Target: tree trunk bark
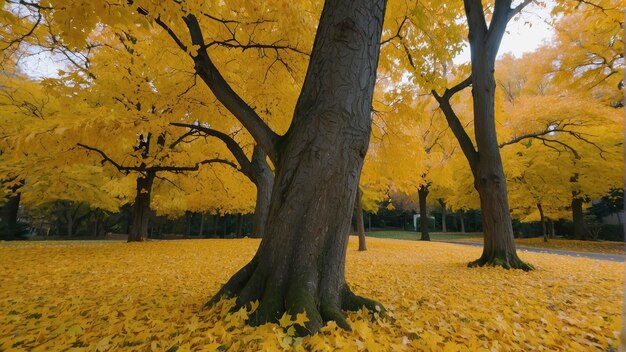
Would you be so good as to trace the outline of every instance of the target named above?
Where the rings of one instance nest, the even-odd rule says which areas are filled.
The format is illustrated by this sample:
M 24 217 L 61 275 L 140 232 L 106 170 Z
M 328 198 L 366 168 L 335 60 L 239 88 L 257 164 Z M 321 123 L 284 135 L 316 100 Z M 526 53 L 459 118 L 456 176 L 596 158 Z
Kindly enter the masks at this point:
M 148 236 L 148 223 L 151 211 L 150 204 L 152 187 L 155 176 L 155 172 L 147 172 L 145 176 L 141 176 L 137 178 L 136 196 L 132 211 L 132 223 L 128 238 L 128 242 L 140 242 L 146 240 Z
M 572 213 L 574 232 L 574 238 L 579 240 L 583 240 L 587 238 L 587 230 L 584 218 L 583 205 L 584 202 L 582 198 L 574 196 L 571 202 Z
M 217 238 L 218 236 L 218 232 L 220 215 L 218 212 L 214 217 L 213 237 Z
M 383 310 L 380 303 L 354 295 L 345 281 L 345 260 L 350 222 L 364 158 L 368 147 L 371 128 L 371 103 L 378 59 L 385 0 L 330 0 L 325 2 L 310 59 L 308 70 L 289 130 L 281 139 L 277 151 L 276 174 L 265 233 L 255 257 L 230 279 L 208 304 L 212 304 L 222 297 L 237 296 L 236 306 L 242 306 L 257 300 L 261 303 L 248 320 L 253 325 L 277 321 L 286 312 L 292 315 L 305 312 L 309 320 L 299 334 L 316 333 L 326 321 L 335 321 L 341 328 L 350 329 L 341 309 L 355 310 L 364 306 L 370 309 Z
M 365 234 L 365 230 L 363 213 L 362 200 L 363 193 L 359 186 L 357 189 L 357 194 L 355 202 L 356 224 L 356 228 L 359 241 L 359 245 L 358 250 L 361 251 L 365 251 L 367 250 Z
M 228 224 L 229 214 L 225 214 L 222 219 L 223 219 L 222 226 L 222 231 L 221 238 L 227 238 L 228 232 L 227 234 L 228 228 Z
M 546 226 L 546 222 L 543 210 L 541 203 L 537 203 L 537 207 L 539 211 L 540 217 L 541 229 L 544 242 L 548 242 L 548 234 Z
M 447 232 L 446 218 L 447 214 L 446 204 L 444 200 L 440 198 L 438 200 L 441 207 L 442 213 L 442 232 Z
M 269 211 L 271 197 L 274 180 L 274 175 L 266 160 L 266 155 L 258 145 L 253 149 L 252 162 L 252 166 L 255 171 L 255 183 L 257 190 L 257 194 L 254 213 L 252 221 L 252 232 L 251 237 L 256 238 L 262 238 L 265 234 L 265 228 Z
M 17 188 L 14 194 L 8 197 L 8 199 L 2 207 L 2 216 L 0 226 L 1 233 L 0 234 L 0 240 L 18 239 L 18 228 L 17 223 L 20 200 L 21 200 L 21 193 L 17 192 Z
M 420 240 L 425 241 L 430 241 L 428 226 L 428 222 L 427 197 L 429 192 L 428 187 L 424 186 L 420 186 L 418 190 L 419 203 L 420 215 L 420 224 L 421 236 Z
M 553 220 L 551 219 L 549 219 L 550 233 L 550 239 L 554 239 L 556 235 L 555 232 L 555 225 Z

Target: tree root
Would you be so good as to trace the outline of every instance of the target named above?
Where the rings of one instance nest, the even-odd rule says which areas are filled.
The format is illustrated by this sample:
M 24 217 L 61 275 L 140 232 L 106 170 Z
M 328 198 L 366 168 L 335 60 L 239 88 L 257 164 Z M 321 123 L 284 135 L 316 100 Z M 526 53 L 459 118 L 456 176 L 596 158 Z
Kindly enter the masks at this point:
M 206 303 L 205 308 L 210 308 L 223 299 L 238 297 L 232 310 L 236 311 L 242 307 L 247 306 L 259 299 L 259 305 L 255 311 L 251 313 L 248 319 L 248 325 L 257 326 L 267 323 L 275 323 L 279 321 L 285 312 L 293 317 L 304 312 L 308 319 L 304 326 L 298 324 L 294 326 L 298 336 L 315 334 L 323 327 L 326 322 L 333 321 L 341 328 L 350 331 L 352 330 L 342 310 L 351 311 L 357 311 L 364 307 L 373 312 L 384 314 L 385 309 L 379 302 L 356 295 L 350 291 L 346 284 L 342 294 L 336 299 L 326 300 L 322 297 L 316 297 L 317 292 L 308 288 L 299 281 L 292 282 L 286 290 L 279 285 L 272 284 L 259 268 L 255 259 L 254 259 L 241 269 Z
M 515 253 L 510 253 L 501 252 L 497 253 L 493 253 L 490 255 L 486 255 L 485 253 L 478 259 L 469 263 L 467 266 L 471 268 L 476 267 L 490 266 L 494 267 L 498 266 L 507 269 L 520 269 L 526 271 L 531 271 L 535 269 L 534 266 L 521 260 Z

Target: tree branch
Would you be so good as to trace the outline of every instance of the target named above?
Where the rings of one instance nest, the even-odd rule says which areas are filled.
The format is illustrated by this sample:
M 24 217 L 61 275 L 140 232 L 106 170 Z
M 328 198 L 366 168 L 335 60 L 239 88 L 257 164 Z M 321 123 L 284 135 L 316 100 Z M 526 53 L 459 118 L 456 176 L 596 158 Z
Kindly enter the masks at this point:
M 250 133 L 259 145 L 263 148 L 274 163 L 277 163 L 277 153 L 276 148 L 279 137 L 261 118 L 231 87 L 221 74 L 208 55 L 206 48 L 198 51 L 197 55 L 193 57 L 195 64 L 195 68 L 198 74 L 211 90 L 216 97 L 244 126 Z M 199 24 L 196 18 L 193 14 L 189 14 L 183 18 L 189 31 L 193 44 L 203 48 L 205 44 L 202 32 Z
M 224 142 L 231 153 L 236 159 L 240 166 L 239 170 L 250 179 L 254 184 L 258 181 L 251 162 L 248 158 L 239 144 L 230 136 L 224 133 L 204 126 L 185 123 L 170 123 L 170 125 L 180 127 L 189 128 L 191 133 L 200 132 L 208 136 L 217 138 Z
M 452 88 L 446 90 L 442 97 L 434 90 L 430 91 L 440 105 L 440 108 L 446 118 L 448 124 L 458 141 L 462 150 L 468 161 L 473 171 L 478 163 L 479 155 L 473 143 L 452 107 L 450 103 L 450 100 L 454 94 L 470 86 L 472 81 L 472 76 L 470 76 Z
M 77 143 L 77 146 L 97 153 L 103 158 L 102 162 L 103 164 L 107 162 L 114 166 L 115 167 L 121 172 L 126 173 L 129 171 L 143 171 L 145 170 L 139 167 L 135 167 L 123 166 L 116 162 L 111 158 L 104 152 L 103 151 L 96 148 L 85 145 L 81 143 Z

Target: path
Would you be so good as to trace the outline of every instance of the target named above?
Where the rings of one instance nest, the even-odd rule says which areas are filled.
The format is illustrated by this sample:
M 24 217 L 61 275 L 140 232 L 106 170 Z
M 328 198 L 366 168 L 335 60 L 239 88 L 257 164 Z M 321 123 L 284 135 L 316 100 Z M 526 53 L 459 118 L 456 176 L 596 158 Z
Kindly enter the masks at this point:
M 569 256 L 602 260 L 618 262 L 626 262 L 626 255 L 583 252 L 564 250 L 551 249 L 532 247 L 520 245 L 516 245 L 516 248 L 519 250 L 538 253 L 543 253 Z M 481 243 L 458 241 L 436 241 L 441 242 L 453 244 L 466 245 L 481 247 L 484 245 Z

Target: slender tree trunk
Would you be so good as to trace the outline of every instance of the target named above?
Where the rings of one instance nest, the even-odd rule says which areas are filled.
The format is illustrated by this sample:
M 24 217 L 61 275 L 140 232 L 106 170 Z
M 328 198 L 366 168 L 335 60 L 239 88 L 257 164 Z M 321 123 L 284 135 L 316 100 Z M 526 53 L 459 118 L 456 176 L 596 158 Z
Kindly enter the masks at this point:
M 2 216 L 0 226 L 0 240 L 10 239 L 14 239 L 18 238 L 18 228 L 17 223 L 20 200 L 21 200 L 21 193 L 17 192 L 17 188 L 14 194 L 8 197 L 8 199 L 1 209 L 2 212 L 1 215 Z
M 257 194 L 254 213 L 252 221 L 252 232 L 251 237 L 258 238 L 264 237 L 267 219 L 269 212 L 270 202 L 274 180 L 274 175 L 266 160 L 266 155 L 258 145 L 253 149 L 252 164 L 255 171 L 255 183 L 257 190 Z
M 193 213 L 189 211 L 186 211 L 185 214 L 186 225 L 185 228 L 185 238 L 190 238 L 191 234 L 191 230 L 193 217 Z
M 239 213 L 238 215 L 236 233 L 236 237 L 239 238 L 244 237 L 242 236 L 243 232 L 243 214 Z
M 575 239 L 582 240 L 587 239 L 587 234 L 588 234 L 584 218 L 583 204 L 584 202 L 582 198 L 574 196 L 571 202 L 572 214 L 574 230 L 574 234 L 573 235 Z
M 147 172 L 145 176 L 141 176 L 137 178 L 136 196 L 132 211 L 132 223 L 128 238 L 128 242 L 141 242 L 148 238 L 148 223 L 151 211 L 150 202 L 152 187 L 155 176 L 155 172 Z
M 419 203 L 420 215 L 420 224 L 421 236 L 420 240 L 425 241 L 430 241 L 428 225 L 429 220 L 428 218 L 427 201 L 427 197 L 429 192 L 427 186 L 421 186 L 418 190 Z
M 356 224 L 356 228 L 359 241 L 359 245 L 358 250 L 361 251 L 365 251 L 367 250 L 365 234 L 365 230 L 363 213 L 362 200 L 363 193 L 360 187 L 357 190 L 357 194 L 355 202 Z
M 442 213 L 442 232 L 447 232 L 446 218 L 447 214 L 446 204 L 444 200 L 440 198 L 438 201 L 441 207 Z
M 213 237 L 217 238 L 218 236 L 219 222 L 220 218 L 220 214 L 218 212 L 214 217 L 214 218 Z
M 200 238 L 204 237 L 203 235 L 204 229 L 204 225 L 206 213 L 203 212 L 199 215 L 201 215 L 201 219 L 200 226 L 198 234 L 199 239 Z
M 295 314 L 305 312 L 309 320 L 301 333 L 316 333 L 326 321 L 334 321 L 342 328 L 351 329 L 340 309 L 383 308 L 377 302 L 354 295 L 345 281 L 345 260 L 350 222 L 364 158 L 368 147 L 371 128 L 371 105 L 380 45 L 380 40 L 385 4 L 384 0 L 330 0 L 325 2 L 310 59 L 308 70 L 289 130 L 280 140 L 276 153 L 276 174 L 265 233 L 255 257 L 228 281 L 209 304 L 224 296 L 237 296 L 236 305 L 240 306 L 258 300 L 259 306 L 248 320 L 252 325 L 278 321 L 284 312 Z
M 550 239 L 554 239 L 555 237 L 555 228 L 554 221 L 552 219 L 548 219 L 549 229 L 549 235 Z
M 546 222 L 543 210 L 541 203 L 537 203 L 537 207 L 540 215 L 540 219 L 542 235 L 544 240 L 544 242 L 548 242 L 548 233 L 546 227 Z
M 465 225 L 464 216 L 464 212 L 462 209 L 460 212 L 460 221 L 461 233 L 465 233 L 466 232 Z
M 230 217 L 229 214 L 225 214 L 223 217 L 222 228 L 222 233 L 221 238 L 227 238 L 228 232 L 227 234 L 228 228 L 228 221 Z
M 67 222 L 66 221 L 67 227 L 67 235 L 68 237 L 72 237 L 74 234 L 74 217 L 70 215 L 66 218 Z

